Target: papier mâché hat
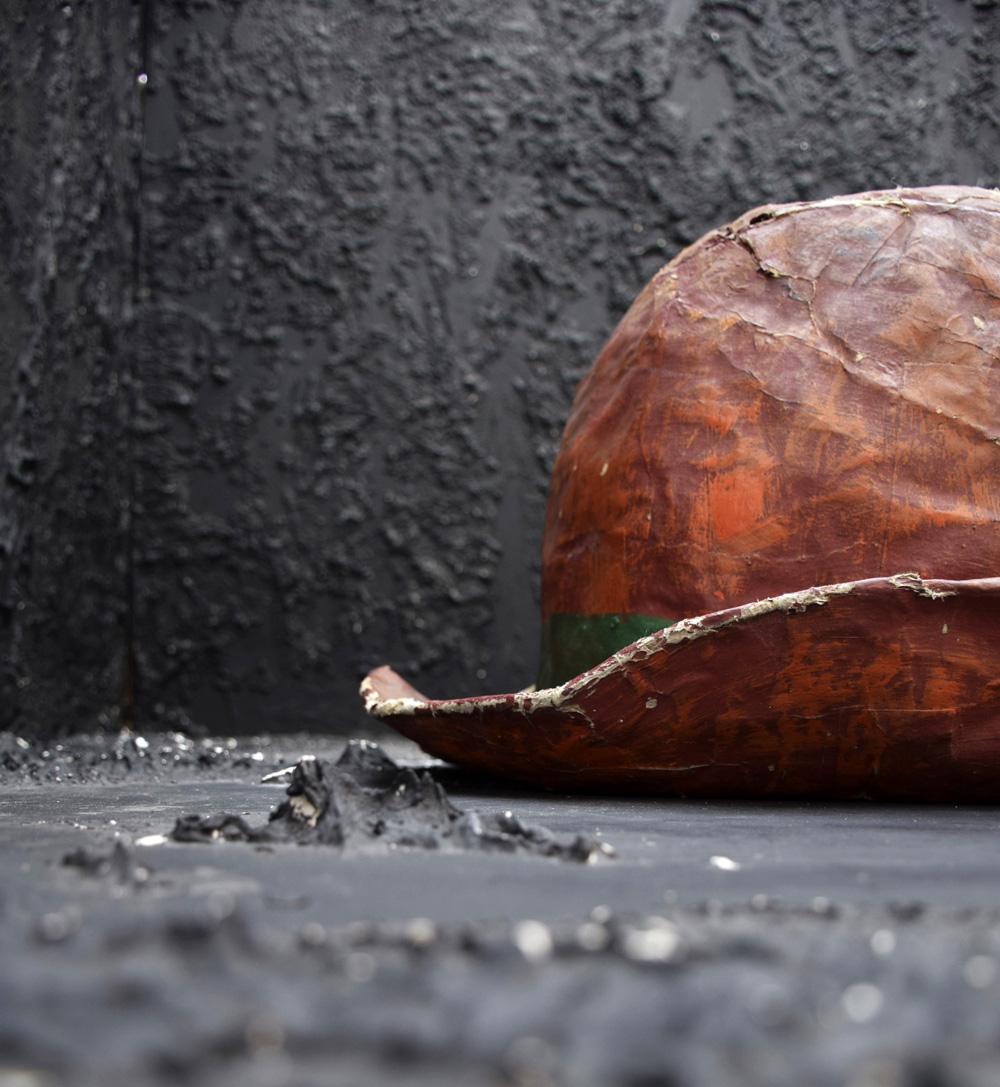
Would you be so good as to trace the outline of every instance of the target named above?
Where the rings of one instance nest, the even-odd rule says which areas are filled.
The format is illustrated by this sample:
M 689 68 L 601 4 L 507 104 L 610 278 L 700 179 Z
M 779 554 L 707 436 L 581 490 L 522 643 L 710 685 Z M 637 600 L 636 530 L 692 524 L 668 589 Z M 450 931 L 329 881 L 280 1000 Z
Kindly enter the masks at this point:
M 757 209 L 685 249 L 654 276 L 627 313 L 578 389 L 552 474 L 542 553 L 542 660 L 537 688 L 502 696 L 429 700 L 384 666 L 361 684 L 367 709 L 437 757 L 548 788 L 711 796 L 870 797 L 948 801 L 1000 799 L 1000 193 L 975 188 L 935 187 L 870 193 Z

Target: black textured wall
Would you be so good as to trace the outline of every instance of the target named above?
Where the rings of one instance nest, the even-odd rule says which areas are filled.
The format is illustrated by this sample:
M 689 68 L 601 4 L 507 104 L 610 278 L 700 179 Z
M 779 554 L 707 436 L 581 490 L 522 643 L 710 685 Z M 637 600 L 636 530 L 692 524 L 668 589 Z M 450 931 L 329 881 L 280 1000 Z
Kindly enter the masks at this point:
M 127 422 L 138 130 L 135 87 L 136 23 L 132 5 L 115 1 L 19 3 L 0 1 L 0 531 L 0 726 L 32 732 L 112 725 L 128 710 L 128 491 Z
M 128 436 L 135 488 L 131 539 L 138 719 L 233 730 L 354 725 L 356 683 L 366 667 L 388 660 L 431 694 L 511 689 L 532 681 L 536 652 L 537 556 L 548 469 L 576 383 L 642 283 L 685 242 L 756 203 L 902 184 L 1000 182 L 1000 8 L 983 0 L 902 0 L 898 2 L 791 0 L 522 0 L 421 3 L 414 0 L 158 0 L 152 10 L 142 181 L 138 327 L 127 338 L 138 380 Z M 69 474 L 29 494 L 15 481 L 15 516 L 59 531 L 60 546 L 94 545 L 77 574 L 120 602 L 122 581 L 104 579 L 122 542 L 112 494 L 123 461 L 111 436 L 100 444 L 110 482 L 93 521 L 61 513 L 81 508 Z M 63 629 L 43 664 L 53 675 L 81 648 L 73 680 L 89 703 L 111 678 L 111 625 Z M 14 544 L 38 582 L 31 631 L 75 613 L 59 597 L 59 578 L 31 564 L 52 553 L 37 542 Z M 114 383 L 99 345 L 101 322 L 68 317 L 82 342 L 69 381 Z M 54 374 L 68 366 L 64 337 L 48 333 L 31 373 Z M 84 417 L 62 406 L 44 440 L 72 450 Z M 49 329 L 52 311 L 22 304 L 18 328 Z M 95 235 L 103 252 L 125 238 L 111 218 Z M 30 94 L 9 82 L 2 95 L 32 109 Z M 27 289 L 20 273 L 5 285 L 5 299 Z M 21 640 L 15 661 L 41 649 Z M 19 363 L 4 364 L 13 388 Z

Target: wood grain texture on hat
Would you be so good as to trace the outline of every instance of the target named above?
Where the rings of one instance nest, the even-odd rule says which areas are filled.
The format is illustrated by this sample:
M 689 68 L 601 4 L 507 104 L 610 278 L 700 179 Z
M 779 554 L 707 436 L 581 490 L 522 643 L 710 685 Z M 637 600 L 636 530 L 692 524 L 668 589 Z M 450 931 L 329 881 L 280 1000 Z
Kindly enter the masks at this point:
M 543 546 L 542 619 L 558 615 L 640 615 L 675 620 L 814 585 L 912 570 L 929 577 L 980 578 L 1000 573 L 1000 194 L 980 188 L 939 187 L 896 190 L 757 209 L 690 246 L 654 276 L 623 319 L 578 391 L 553 471 Z

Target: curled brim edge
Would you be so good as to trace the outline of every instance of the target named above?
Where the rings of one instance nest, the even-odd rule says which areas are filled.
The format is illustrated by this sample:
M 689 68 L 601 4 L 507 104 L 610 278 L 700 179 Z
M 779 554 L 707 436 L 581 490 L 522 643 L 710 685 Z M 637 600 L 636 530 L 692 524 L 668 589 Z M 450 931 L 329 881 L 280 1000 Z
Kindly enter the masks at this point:
M 361 694 L 368 712 L 418 743 L 429 754 L 474 769 L 552 789 L 617 791 L 697 796 L 851 797 L 996 802 L 1000 795 L 1000 577 L 950 582 L 905 574 L 814 587 L 683 620 L 628 645 L 593 668 L 555 688 L 455 699 L 428 699 L 388 667 L 377 668 L 362 681 Z

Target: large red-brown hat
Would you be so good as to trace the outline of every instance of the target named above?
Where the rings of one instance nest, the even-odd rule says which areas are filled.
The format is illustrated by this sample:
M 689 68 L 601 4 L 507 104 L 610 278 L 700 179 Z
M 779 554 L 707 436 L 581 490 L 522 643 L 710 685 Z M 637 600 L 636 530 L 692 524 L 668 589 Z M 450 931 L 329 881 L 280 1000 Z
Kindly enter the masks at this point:
M 441 758 L 547 787 L 702 795 L 847 796 L 994 801 L 1000 793 L 1000 193 L 973 188 L 938 187 L 870 193 L 757 209 L 690 246 L 655 275 L 626 314 L 577 392 L 552 475 L 543 546 L 542 591 L 543 646 L 538 688 L 504 696 L 428 700 L 385 666 L 369 674 L 361 688 L 369 711 Z

